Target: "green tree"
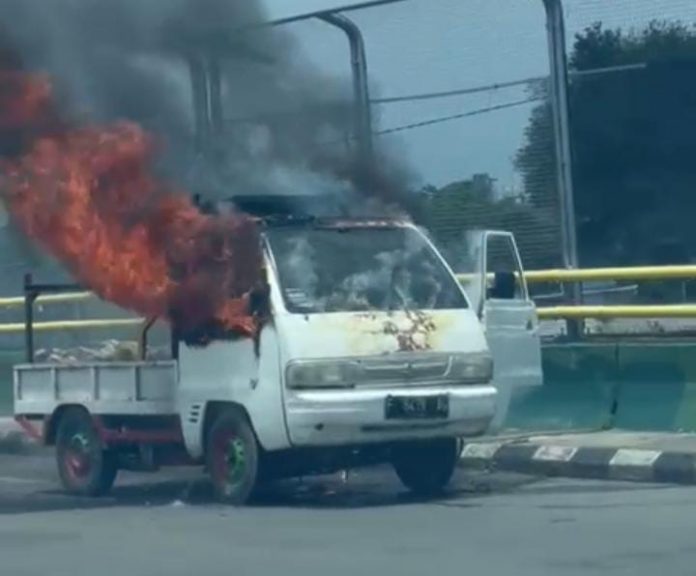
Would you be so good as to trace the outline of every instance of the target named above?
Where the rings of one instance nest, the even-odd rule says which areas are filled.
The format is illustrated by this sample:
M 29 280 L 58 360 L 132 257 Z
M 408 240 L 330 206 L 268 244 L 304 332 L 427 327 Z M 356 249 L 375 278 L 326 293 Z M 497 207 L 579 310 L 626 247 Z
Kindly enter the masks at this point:
M 449 260 L 456 264 L 458 253 L 462 248 L 463 235 L 466 231 L 480 229 L 495 229 L 511 231 L 515 234 L 526 268 L 544 268 L 556 265 L 557 245 L 554 226 L 547 211 L 534 207 L 523 198 L 507 196 L 496 200 L 492 181 L 483 174 L 471 180 L 464 180 L 451 183 L 439 189 L 429 186 L 422 191 L 425 199 L 425 224 L 439 244 L 445 251 Z
M 679 23 L 654 22 L 641 30 L 606 30 L 598 23 L 576 36 L 569 63 L 572 72 L 618 66 L 637 65 L 634 69 L 595 75 L 571 75 L 569 98 L 570 104 L 576 211 L 580 257 L 583 265 L 683 262 L 696 248 L 696 228 L 691 222 L 696 203 L 696 38 L 696 28 Z M 546 101 L 532 112 L 525 141 L 517 156 L 517 165 L 523 176 L 526 190 L 533 205 L 549 204 L 557 197 L 554 160 L 550 105 Z

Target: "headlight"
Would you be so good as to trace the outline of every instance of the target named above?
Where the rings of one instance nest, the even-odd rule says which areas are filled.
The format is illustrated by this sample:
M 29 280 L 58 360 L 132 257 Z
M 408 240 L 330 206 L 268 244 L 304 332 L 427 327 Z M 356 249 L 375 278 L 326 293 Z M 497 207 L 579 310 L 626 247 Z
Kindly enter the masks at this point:
M 297 389 L 328 388 L 350 388 L 355 386 L 359 376 L 359 367 L 354 362 L 293 362 L 288 365 L 286 372 L 286 379 L 287 387 Z
M 450 360 L 450 364 L 448 372 L 448 380 L 474 381 L 477 382 L 488 382 L 492 379 L 493 373 L 493 364 L 492 357 L 488 354 L 482 353 L 480 354 L 464 354 L 452 356 Z

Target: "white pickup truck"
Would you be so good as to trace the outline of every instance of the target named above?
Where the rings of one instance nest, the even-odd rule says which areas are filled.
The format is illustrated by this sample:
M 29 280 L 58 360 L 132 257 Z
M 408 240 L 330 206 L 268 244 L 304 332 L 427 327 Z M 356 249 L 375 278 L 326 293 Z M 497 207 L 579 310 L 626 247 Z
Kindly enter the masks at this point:
M 256 343 L 250 339 L 222 339 L 204 345 L 175 341 L 172 360 L 18 365 L 14 373 L 14 408 L 16 420 L 55 448 L 62 485 L 73 494 L 98 495 L 110 490 L 119 469 L 156 471 L 160 466 L 175 464 L 205 465 L 219 500 L 233 504 L 246 503 L 260 484 L 282 477 L 334 471 L 375 462 L 391 462 L 404 485 L 420 494 L 432 493 L 445 487 L 457 465 L 463 438 L 481 435 L 495 428 L 504 418 L 512 386 L 541 384 L 540 350 L 535 309 L 527 293 L 515 243 L 510 233 L 485 232 L 471 246 L 476 269 L 464 278 L 469 295 L 425 233 L 410 223 L 382 220 L 268 218 L 262 232 L 268 281 L 270 318 Z M 492 246 L 503 247 L 512 269 L 488 271 Z

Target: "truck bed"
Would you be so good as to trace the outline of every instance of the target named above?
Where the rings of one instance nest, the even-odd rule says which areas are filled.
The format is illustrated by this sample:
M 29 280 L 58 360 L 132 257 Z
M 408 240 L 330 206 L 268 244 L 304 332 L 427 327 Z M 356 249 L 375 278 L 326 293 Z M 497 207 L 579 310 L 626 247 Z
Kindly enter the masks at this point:
M 50 414 L 61 405 L 71 404 L 85 406 L 92 414 L 155 415 L 176 415 L 177 363 L 171 361 L 95 362 L 68 364 L 31 364 L 16 366 L 14 370 L 14 412 L 17 416 Z

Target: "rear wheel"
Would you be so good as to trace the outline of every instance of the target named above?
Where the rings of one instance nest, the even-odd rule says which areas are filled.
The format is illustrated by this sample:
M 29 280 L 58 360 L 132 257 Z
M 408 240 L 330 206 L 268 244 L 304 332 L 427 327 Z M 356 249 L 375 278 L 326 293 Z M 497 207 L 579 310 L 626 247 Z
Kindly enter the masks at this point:
M 209 429 L 207 441 L 207 464 L 216 498 L 222 502 L 237 506 L 246 504 L 252 497 L 257 486 L 259 473 L 259 448 L 253 431 L 245 415 L 239 410 L 228 410 L 217 416 Z
M 424 496 L 434 495 L 441 492 L 448 484 L 456 468 L 461 451 L 461 442 L 454 438 L 448 438 L 423 441 L 416 441 L 403 444 L 399 446 L 394 450 L 392 462 L 397 475 L 403 484 L 410 490 L 416 494 Z
M 84 409 L 70 408 L 63 414 L 58 424 L 56 439 L 56 454 L 59 477 L 64 488 L 71 493 L 84 496 L 96 496 L 106 494 L 112 487 L 117 474 L 117 466 L 113 453 L 103 450 L 100 438 L 89 414 Z

